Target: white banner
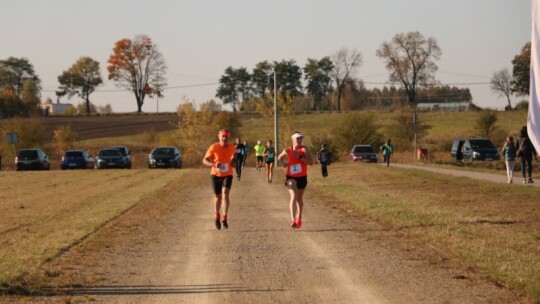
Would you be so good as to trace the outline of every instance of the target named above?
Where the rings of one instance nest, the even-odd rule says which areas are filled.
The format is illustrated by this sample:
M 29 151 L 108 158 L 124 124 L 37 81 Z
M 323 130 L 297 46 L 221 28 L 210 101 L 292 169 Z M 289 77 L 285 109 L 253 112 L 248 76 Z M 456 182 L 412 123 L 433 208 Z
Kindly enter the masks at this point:
M 540 152 L 540 72 L 540 0 L 532 0 L 532 32 L 531 41 L 530 84 L 530 95 L 528 116 L 527 123 L 528 135 L 536 150 Z

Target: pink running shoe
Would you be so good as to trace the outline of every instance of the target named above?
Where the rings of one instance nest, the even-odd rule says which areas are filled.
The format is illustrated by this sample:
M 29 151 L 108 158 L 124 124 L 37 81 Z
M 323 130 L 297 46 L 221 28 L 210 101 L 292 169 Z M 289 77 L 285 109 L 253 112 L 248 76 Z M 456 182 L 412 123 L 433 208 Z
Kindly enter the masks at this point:
M 298 218 L 296 222 L 296 228 L 299 229 L 301 228 L 302 224 L 302 218 Z

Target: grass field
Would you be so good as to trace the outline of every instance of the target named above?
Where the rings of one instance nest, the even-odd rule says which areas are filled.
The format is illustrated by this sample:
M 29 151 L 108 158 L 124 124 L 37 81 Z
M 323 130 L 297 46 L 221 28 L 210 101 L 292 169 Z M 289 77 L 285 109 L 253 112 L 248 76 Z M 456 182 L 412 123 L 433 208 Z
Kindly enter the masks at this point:
M 185 170 L 128 170 L 84 171 L 73 171 L 27 172 L 0 172 L 0 286 L 9 284 L 13 280 L 31 272 L 47 260 L 55 257 L 98 229 L 106 223 L 133 206 L 142 199 L 158 192 L 173 180 L 179 178 L 189 172 Z
M 477 137 L 475 127 L 476 121 L 482 112 L 429 112 L 419 114 L 419 119 L 432 127 L 425 138 L 419 142 L 419 146 L 427 148 L 437 154 L 439 158 L 443 157 L 449 158 L 451 143 L 455 138 Z M 332 136 L 332 129 L 340 122 L 341 113 L 314 113 L 295 116 L 291 122 L 288 130 L 283 130 L 286 134 L 287 142 L 281 144 L 290 144 L 288 134 L 296 130 L 302 131 L 306 136 L 307 145 L 312 136 Z M 253 143 L 257 140 L 273 139 L 273 118 L 252 118 L 241 121 L 243 125 L 240 136 Z M 527 112 L 517 111 L 497 112 L 498 119 L 497 124 L 499 137 L 504 137 L 510 135 L 518 135 L 522 126 L 526 124 Z M 372 113 L 376 123 L 380 128 L 380 132 L 386 137 L 385 133 L 395 123 L 396 117 L 401 113 Z M 496 145 L 502 147 L 502 142 L 495 142 Z M 404 149 L 401 147 L 395 147 L 398 151 Z
M 457 259 L 472 269 L 480 269 L 497 281 L 512 287 L 540 302 L 540 207 L 537 199 L 540 195 L 540 188 L 511 185 L 502 185 L 460 177 L 454 177 L 413 170 L 402 169 L 359 163 L 330 165 L 330 178 L 322 179 L 319 174 L 311 174 L 310 182 L 319 193 L 330 200 L 341 202 L 399 232 L 405 237 L 416 240 L 418 246 L 431 248 L 435 248 L 433 259 L 435 263 L 446 256 Z

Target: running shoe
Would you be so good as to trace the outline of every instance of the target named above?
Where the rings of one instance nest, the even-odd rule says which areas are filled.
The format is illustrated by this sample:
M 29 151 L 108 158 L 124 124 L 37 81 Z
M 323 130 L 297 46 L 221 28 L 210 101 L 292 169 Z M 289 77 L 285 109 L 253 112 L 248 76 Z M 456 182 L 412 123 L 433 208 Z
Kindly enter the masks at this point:
M 219 219 L 216 219 L 215 222 L 215 226 L 217 230 L 220 230 L 221 228 L 221 223 Z
M 534 183 L 534 182 L 532 178 L 529 178 L 528 181 L 528 183 Z
M 524 179 L 523 182 L 523 184 L 527 184 L 528 183 L 527 179 Z
M 300 218 L 299 217 L 296 221 L 297 230 L 298 229 L 300 229 L 302 225 L 302 219 Z
M 222 221 L 223 230 L 224 229 L 228 229 L 228 225 L 227 221 Z
M 296 229 L 297 228 L 297 224 L 295 220 L 291 220 L 291 227 L 292 229 Z

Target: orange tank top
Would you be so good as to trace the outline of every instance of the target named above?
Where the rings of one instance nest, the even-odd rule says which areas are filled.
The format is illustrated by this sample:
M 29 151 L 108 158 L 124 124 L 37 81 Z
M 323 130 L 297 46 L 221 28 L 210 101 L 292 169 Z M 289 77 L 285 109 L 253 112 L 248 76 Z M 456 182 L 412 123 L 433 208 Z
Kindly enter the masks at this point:
M 305 163 L 298 158 L 293 156 L 292 153 L 295 149 L 292 147 L 288 147 L 286 151 L 288 160 L 287 172 L 286 174 L 287 176 L 296 177 L 300 177 L 307 176 L 307 167 L 306 163 Z M 302 146 L 298 146 L 297 151 L 300 157 L 304 159 L 305 155 L 301 150 L 304 147 Z

